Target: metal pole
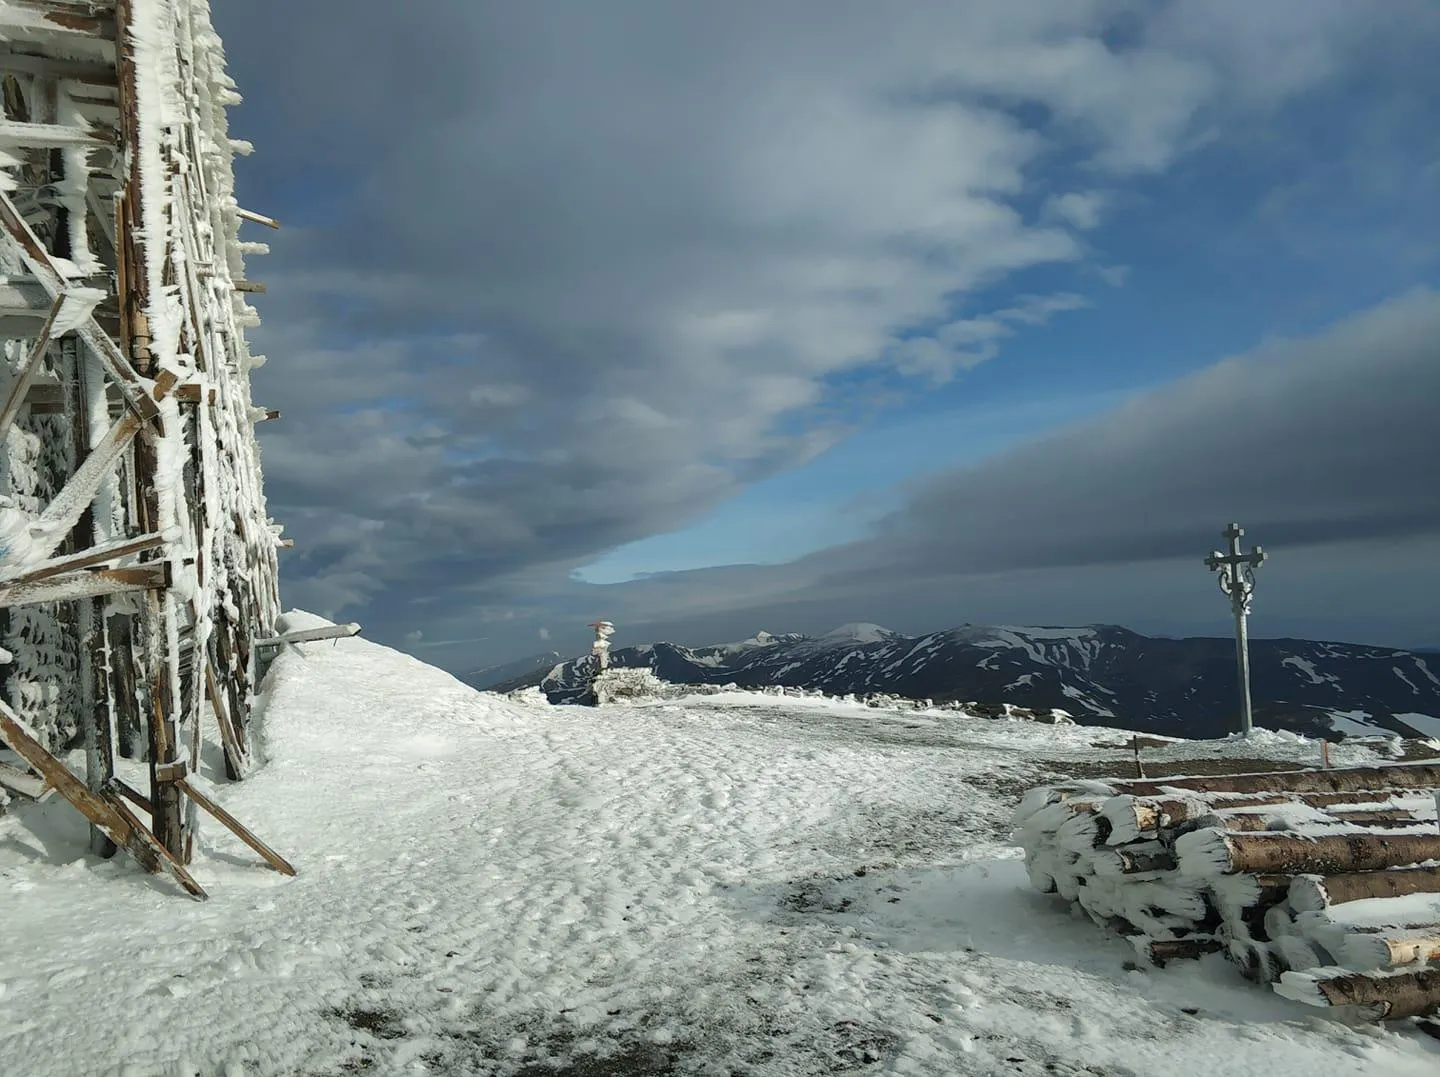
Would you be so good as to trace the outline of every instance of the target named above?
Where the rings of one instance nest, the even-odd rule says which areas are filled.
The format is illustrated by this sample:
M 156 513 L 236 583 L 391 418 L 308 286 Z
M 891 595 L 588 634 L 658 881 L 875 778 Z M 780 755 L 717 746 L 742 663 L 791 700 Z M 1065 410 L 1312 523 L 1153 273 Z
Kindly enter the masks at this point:
M 1252 705 L 1248 651 L 1248 633 L 1247 618 L 1243 601 L 1237 593 L 1235 605 L 1235 619 L 1237 658 L 1237 667 L 1241 696 L 1241 727 L 1242 735 L 1249 735 L 1253 728 Z

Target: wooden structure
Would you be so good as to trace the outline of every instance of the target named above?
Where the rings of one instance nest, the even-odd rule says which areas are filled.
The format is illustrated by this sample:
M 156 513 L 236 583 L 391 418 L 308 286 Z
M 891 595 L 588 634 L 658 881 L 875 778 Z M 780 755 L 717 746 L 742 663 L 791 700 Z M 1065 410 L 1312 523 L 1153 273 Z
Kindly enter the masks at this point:
M 204 727 L 220 738 L 230 778 L 245 776 L 255 638 L 272 636 L 278 609 L 276 553 L 280 531 L 266 516 L 254 424 L 274 414 L 252 406 L 248 373 L 264 359 L 249 353 L 243 331 L 259 321 L 245 297 L 264 288 L 246 280 L 243 256 L 266 248 L 239 240 L 240 222 L 276 223 L 237 206 L 232 157 L 251 148 L 227 134 L 225 108 L 239 102 L 204 0 L 0 0 L 0 341 L 0 648 L 0 740 L 13 753 L 0 768 L 0 786 L 24 795 L 60 794 L 90 819 L 97 852 L 119 845 L 152 870 L 167 869 L 193 894 L 204 895 L 187 871 L 199 810 L 215 815 L 282 871 L 294 871 L 203 793 L 196 772 Z M 117 777 L 116 756 L 148 761 L 149 789 L 142 792 Z M 84 780 L 68 771 L 61 754 L 84 744 Z
M 1073 901 L 1098 924 L 1128 936 L 1143 956 L 1155 962 L 1222 951 L 1251 980 L 1271 983 L 1286 997 L 1323 1007 L 1357 1007 L 1378 1018 L 1400 1018 L 1440 1013 L 1440 972 L 1429 966 L 1440 959 L 1440 851 L 1434 789 L 1440 786 L 1440 766 L 1433 763 L 1060 785 L 1031 790 L 1013 820 L 1033 886 Z

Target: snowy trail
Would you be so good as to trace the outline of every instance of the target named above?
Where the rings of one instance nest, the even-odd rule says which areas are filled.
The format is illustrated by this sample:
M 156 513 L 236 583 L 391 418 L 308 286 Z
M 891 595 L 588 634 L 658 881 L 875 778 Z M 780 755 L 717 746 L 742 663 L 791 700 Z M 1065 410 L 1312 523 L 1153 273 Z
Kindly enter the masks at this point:
M 1093 740 L 1094 733 L 881 712 L 833 703 L 726 696 L 597 710 L 543 707 L 478 694 L 426 665 L 361 640 L 283 656 L 272 675 L 262 744 L 270 762 L 252 779 L 216 795 L 302 870 L 294 880 L 272 874 L 220 829 L 209 826 L 195 872 L 214 897 L 198 906 L 124 864 L 82 858 L 83 828 L 55 802 L 0 820 L 0 892 L 8 892 L 0 967 L 0 1057 L 6 1077 L 406 1074 L 1165 1074 L 1189 1065 L 1213 1074 L 1431 1074 L 1440 1058 L 1427 1041 L 1394 1032 L 1346 1029 L 1243 983 L 1222 963 L 1127 973 L 1128 947 L 1069 917 L 1060 904 L 1029 891 L 1003 832 L 1016 785 L 1033 772 L 1036 747 Z

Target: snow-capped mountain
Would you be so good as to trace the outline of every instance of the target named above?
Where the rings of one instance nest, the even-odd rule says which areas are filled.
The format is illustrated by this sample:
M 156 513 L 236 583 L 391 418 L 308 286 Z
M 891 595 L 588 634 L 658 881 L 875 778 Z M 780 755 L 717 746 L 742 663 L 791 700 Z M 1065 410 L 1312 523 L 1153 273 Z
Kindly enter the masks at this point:
M 651 668 L 660 679 L 676 683 L 798 686 L 836 694 L 893 693 L 911 698 L 1006 703 L 1037 709 L 1062 708 L 1082 721 L 1188 737 L 1214 737 L 1238 728 L 1234 643 L 1228 638 L 1155 639 L 1115 626 L 1049 628 L 972 625 L 912 638 L 872 625 L 848 625 L 819 637 L 759 634 L 743 643 L 691 648 L 663 642 L 613 650 L 612 666 Z M 1313 733 L 1395 731 L 1408 736 L 1440 734 L 1440 659 L 1419 653 L 1369 646 L 1290 639 L 1260 640 L 1251 643 L 1253 691 L 1257 724 Z M 501 690 L 539 683 L 554 702 L 574 700 L 584 690 L 586 672 L 569 661 L 546 674 L 495 686 Z
M 473 687 L 482 690 L 520 678 L 546 673 L 565 660 L 560 653 L 553 650 L 504 663 L 476 669 L 460 675 L 461 680 Z

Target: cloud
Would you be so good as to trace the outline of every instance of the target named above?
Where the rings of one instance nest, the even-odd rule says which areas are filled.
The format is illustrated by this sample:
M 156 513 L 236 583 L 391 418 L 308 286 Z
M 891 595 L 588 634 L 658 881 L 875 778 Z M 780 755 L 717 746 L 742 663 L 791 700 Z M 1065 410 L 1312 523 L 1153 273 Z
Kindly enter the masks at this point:
M 547 641 L 551 639 L 551 634 L 548 628 L 542 626 L 538 631 L 539 638 L 543 641 Z
M 1003 283 L 1038 268 L 1081 262 L 1119 187 L 1169 167 L 1232 108 L 1270 106 L 1336 71 L 1363 5 L 1274 3 L 1253 16 L 1233 5 L 1142 5 L 1099 0 L 1036 0 L 1011 6 L 918 0 L 901 10 L 857 1 L 688 5 L 649 0 L 462 5 L 431 0 L 348 3 L 344 17 L 286 0 L 258 0 L 234 16 L 215 11 L 247 103 L 232 121 L 261 148 L 241 174 L 242 190 L 296 222 L 274 239 L 258 346 L 273 357 L 257 378 L 257 394 L 286 413 L 262 443 L 271 507 L 298 542 L 285 567 L 287 601 L 451 639 L 517 614 L 536 593 L 564 586 L 570 569 L 617 545 L 683 526 L 755 481 L 813 458 L 848 432 L 836 384 L 871 375 L 938 381 L 993 358 L 1012 334 L 1088 301 L 1074 292 L 1004 294 Z M 1261 24 L 1279 67 L 1263 64 L 1246 37 L 1249 18 Z M 1232 32 L 1212 33 L 1196 6 L 1220 12 Z
M 866 540 L 822 551 L 782 566 L 734 566 L 666 574 L 610 586 L 537 589 L 528 601 L 571 619 L 603 598 L 614 619 L 647 637 L 654 631 L 708 639 L 708 632 L 815 629 L 858 615 L 897 621 L 901 628 L 994 618 L 1062 622 L 1112 619 L 1161 631 L 1203 620 L 1217 600 L 1200 563 L 1232 518 L 1273 553 L 1265 577 L 1288 582 L 1268 608 L 1312 624 L 1367 624 L 1383 634 L 1403 622 L 1416 640 L 1432 630 L 1415 598 L 1440 584 L 1440 500 L 1429 495 L 1440 439 L 1432 414 L 1440 384 L 1440 293 L 1421 289 L 1374 307 L 1306 339 L 1276 340 L 1161 389 L 1139 395 L 1102 417 L 942 476 L 921 487 Z

